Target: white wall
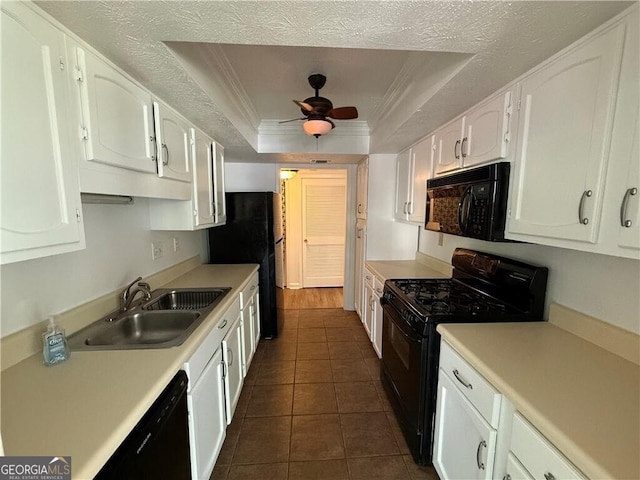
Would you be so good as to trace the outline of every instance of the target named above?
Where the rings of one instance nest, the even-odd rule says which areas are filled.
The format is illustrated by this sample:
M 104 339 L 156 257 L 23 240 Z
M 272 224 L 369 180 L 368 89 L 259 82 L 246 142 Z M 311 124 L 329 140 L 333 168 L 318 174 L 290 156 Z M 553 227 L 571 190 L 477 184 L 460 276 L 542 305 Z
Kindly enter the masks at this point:
M 367 203 L 367 235 L 366 260 L 413 260 L 418 246 L 418 232 L 420 226 L 397 222 L 393 218 L 395 202 L 396 162 L 396 155 L 369 155 Z
M 548 315 L 548 306 L 553 301 L 640 335 L 640 262 L 628 259 L 544 246 L 521 243 L 494 243 L 447 235 L 443 235 L 443 246 L 438 246 L 438 233 L 421 229 L 418 251 L 450 263 L 452 252 L 457 246 L 496 254 L 548 267 L 549 273 L 546 301 L 545 319 Z
M 277 164 L 243 163 L 225 163 L 225 188 L 227 192 L 247 192 L 268 191 L 279 192 L 279 168 Z
M 0 335 L 4 336 L 42 321 L 50 314 L 64 311 L 121 288 L 139 276 L 148 276 L 199 254 L 204 261 L 208 260 L 206 232 L 170 232 L 150 231 L 148 199 L 136 198 L 133 205 L 83 205 L 87 249 L 80 251 L 0 266 L 1 284 L 1 312 Z M 163 241 L 164 256 L 154 261 L 151 257 L 151 241 Z M 173 236 L 179 239 L 179 252 L 173 252 Z

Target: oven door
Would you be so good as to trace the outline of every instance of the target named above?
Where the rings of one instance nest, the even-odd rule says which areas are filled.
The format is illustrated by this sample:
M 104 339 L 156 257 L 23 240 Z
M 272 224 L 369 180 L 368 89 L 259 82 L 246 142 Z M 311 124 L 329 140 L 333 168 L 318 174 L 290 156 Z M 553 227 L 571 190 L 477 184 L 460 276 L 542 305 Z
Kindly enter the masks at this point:
M 384 301 L 383 308 L 383 340 L 382 367 L 383 381 L 395 398 L 395 406 L 398 414 L 402 417 L 400 422 L 408 434 L 412 434 L 415 439 L 407 439 L 410 445 L 415 441 L 417 446 L 420 442 L 419 438 L 421 427 L 420 416 L 423 410 L 421 395 L 423 387 L 426 360 L 423 346 L 425 339 L 411 328 L 392 305 Z

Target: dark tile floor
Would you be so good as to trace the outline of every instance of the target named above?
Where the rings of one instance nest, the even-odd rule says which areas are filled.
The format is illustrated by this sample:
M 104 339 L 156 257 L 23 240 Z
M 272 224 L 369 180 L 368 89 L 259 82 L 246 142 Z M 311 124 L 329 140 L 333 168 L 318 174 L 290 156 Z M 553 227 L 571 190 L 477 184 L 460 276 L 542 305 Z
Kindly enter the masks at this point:
M 433 468 L 416 466 L 412 459 L 379 379 L 379 361 L 357 315 L 339 309 L 279 310 L 280 333 L 278 339 L 261 341 L 251 364 L 234 417 L 211 479 L 308 480 L 350 480 L 371 479 L 397 480 L 439 479 Z

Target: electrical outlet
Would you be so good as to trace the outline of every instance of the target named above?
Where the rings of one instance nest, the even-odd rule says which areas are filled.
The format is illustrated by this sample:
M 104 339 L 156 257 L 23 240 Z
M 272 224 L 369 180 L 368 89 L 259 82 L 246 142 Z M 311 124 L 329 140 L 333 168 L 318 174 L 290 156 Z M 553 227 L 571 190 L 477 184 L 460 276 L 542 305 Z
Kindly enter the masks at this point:
M 438 242 L 438 246 L 443 246 L 444 240 L 444 234 L 441 232 L 439 232 Z
M 161 241 L 154 241 L 156 242 L 152 242 L 151 247 L 152 245 L 152 259 L 155 260 L 162 257 L 163 255 L 163 245 Z
M 173 237 L 173 250 L 174 252 L 178 252 L 180 248 L 179 240 L 177 237 Z

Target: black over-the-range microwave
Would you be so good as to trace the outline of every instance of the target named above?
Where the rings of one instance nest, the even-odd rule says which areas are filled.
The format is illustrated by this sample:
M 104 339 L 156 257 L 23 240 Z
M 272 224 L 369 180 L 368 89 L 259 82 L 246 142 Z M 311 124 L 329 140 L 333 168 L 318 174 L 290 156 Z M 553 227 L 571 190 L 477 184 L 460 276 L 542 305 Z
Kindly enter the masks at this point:
M 427 180 L 426 219 L 425 228 L 429 230 L 490 241 L 505 241 L 504 234 L 507 211 L 507 202 L 510 166 L 509 162 L 501 162 L 471 169 Z

